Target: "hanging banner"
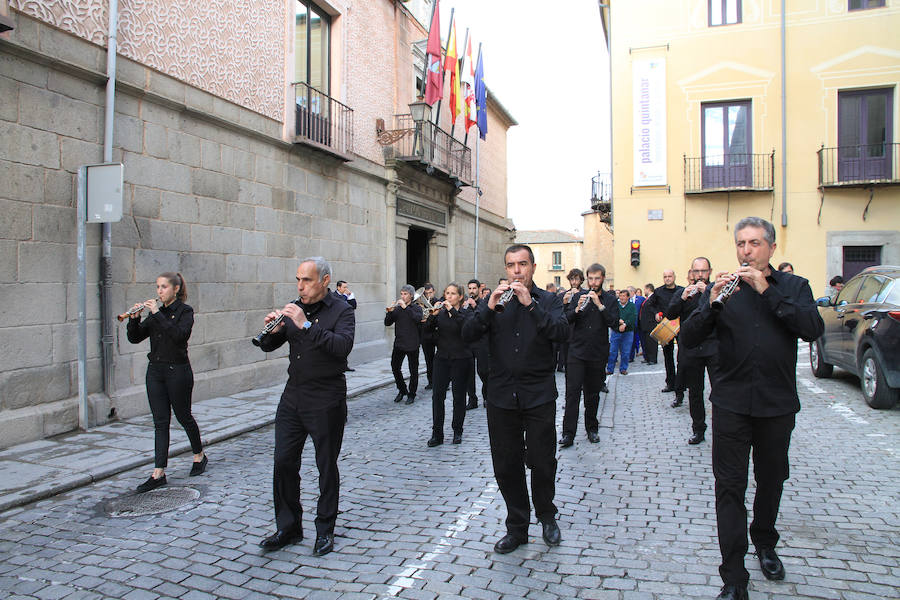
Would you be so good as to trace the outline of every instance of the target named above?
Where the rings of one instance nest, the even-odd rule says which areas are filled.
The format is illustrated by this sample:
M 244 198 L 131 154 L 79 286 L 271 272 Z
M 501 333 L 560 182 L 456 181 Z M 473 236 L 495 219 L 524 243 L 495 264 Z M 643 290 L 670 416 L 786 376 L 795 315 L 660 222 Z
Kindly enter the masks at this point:
M 633 60 L 633 83 L 634 147 L 633 170 L 634 186 L 658 186 L 667 184 L 666 173 L 666 96 L 665 59 L 661 58 Z

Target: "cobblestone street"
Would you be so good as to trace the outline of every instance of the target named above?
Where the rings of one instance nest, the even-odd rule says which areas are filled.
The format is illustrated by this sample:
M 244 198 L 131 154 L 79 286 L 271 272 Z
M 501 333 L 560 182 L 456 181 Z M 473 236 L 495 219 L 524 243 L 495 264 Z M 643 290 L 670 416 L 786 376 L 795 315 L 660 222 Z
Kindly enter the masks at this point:
M 673 395 L 660 393 L 664 377 L 661 366 L 634 365 L 627 376 L 615 375 L 601 410 L 601 443 L 589 444 L 581 429 L 572 448 L 561 450 L 556 491 L 564 543 L 555 549 L 544 545 L 538 524 L 531 527 L 529 544 L 508 555 L 493 554 L 492 545 L 504 532 L 505 510 L 493 478 L 483 407 L 467 412 L 463 444 L 426 448 L 431 422 L 430 399 L 421 397 L 414 405 L 393 404 L 394 389 L 385 387 L 351 400 L 341 463 L 342 491 L 335 552 L 321 559 L 311 556 L 317 482 L 311 442 L 305 449 L 302 473 L 305 541 L 277 552 L 262 554 L 256 543 L 274 529 L 271 502 L 272 426 L 209 446 L 210 465 L 206 475 L 188 480 L 189 453 L 169 462 L 169 489 L 190 486 L 200 497 L 182 508 L 146 517 L 108 516 L 109 502 L 128 495 L 150 470 L 146 466 L 0 515 L 0 596 L 12 598 L 180 598 L 191 600 L 210 598 L 591 598 L 615 600 L 714 598 L 720 586 L 709 443 L 687 446 L 691 426 L 686 406 L 669 408 Z M 791 477 L 786 486 L 779 523 L 782 540 L 778 548 L 788 573 L 784 582 L 765 581 L 752 554 L 747 556 L 751 598 L 808 598 L 862 600 L 900 597 L 900 477 L 900 410 L 873 411 L 863 403 L 856 379 L 838 371 L 833 380 L 813 380 L 802 354 L 798 374 L 802 406 L 791 446 Z M 561 393 L 565 378 L 556 375 Z

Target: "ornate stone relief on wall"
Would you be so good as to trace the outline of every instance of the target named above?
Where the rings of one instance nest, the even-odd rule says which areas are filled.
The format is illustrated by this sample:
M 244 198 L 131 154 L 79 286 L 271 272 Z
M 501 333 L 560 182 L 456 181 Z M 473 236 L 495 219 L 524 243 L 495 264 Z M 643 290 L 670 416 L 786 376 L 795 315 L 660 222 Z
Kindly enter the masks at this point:
M 254 2 L 237 2 L 233 0 L 206 0 L 199 2 L 184 0 L 121 0 L 119 4 L 119 54 L 218 96 L 279 121 L 283 119 L 284 59 L 284 3 L 278 0 L 258 0 Z M 10 6 L 14 9 L 104 47 L 107 27 L 107 0 L 11 0 Z

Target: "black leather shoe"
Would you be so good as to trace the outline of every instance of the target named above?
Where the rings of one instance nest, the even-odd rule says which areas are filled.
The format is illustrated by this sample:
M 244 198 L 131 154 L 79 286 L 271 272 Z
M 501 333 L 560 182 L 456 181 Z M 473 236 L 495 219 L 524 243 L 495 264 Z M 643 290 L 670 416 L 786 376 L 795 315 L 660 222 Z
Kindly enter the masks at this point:
M 431 390 L 433 387 L 432 383 L 429 382 L 424 388 L 426 390 Z
M 574 441 L 572 435 L 567 434 L 563 434 L 563 435 L 559 441 L 560 448 L 566 448 L 572 446 Z
M 603 383 L 599 389 L 600 392 L 605 393 L 609 393 L 609 389 L 606 383 Z
M 394 402 L 397 403 L 401 402 L 406 394 L 405 394 L 401 392 L 397 394 L 398 395 L 394 398 Z
M 407 396 L 407 398 L 405 402 L 406 405 L 409 405 L 413 404 L 416 398 L 416 394 L 412 393 Z
M 542 522 L 542 537 L 547 544 L 551 546 L 558 546 L 561 541 L 561 533 L 556 520 L 551 518 L 552 519 L 547 519 Z
M 151 476 L 143 483 L 136 487 L 136 491 L 139 493 L 144 493 L 163 486 L 167 484 L 165 473 L 159 478 L 154 478 Z
M 598 432 L 594 431 L 588 431 L 587 433 L 587 437 L 590 443 L 597 443 L 600 441 L 600 437 Z
M 676 391 L 672 388 L 668 386 L 666 386 L 660 391 L 663 393 L 668 393 Z
M 196 476 L 200 475 L 205 472 L 208 461 L 207 457 L 204 453 L 202 460 L 199 462 L 193 462 L 189 475 L 190 476 Z
M 694 432 L 688 440 L 688 445 L 695 445 L 699 444 L 705 440 L 705 434 L 702 432 Z
M 769 580 L 783 580 L 785 576 L 785 570 L 782 562 L 775 552 L 774 548 L 757 548 L 757 554 L 759 559 L 760 567 L 765 577 Z
M 462 440 L 462 433 L 454 433 L 452 441 L 453 444 L 461 444 Z
M 428 440 L 427 445 L 429 447 L 434 447 L 443 444 L 443 437 L 436 435 L 432 435 L 432 437 Z
M 466 410 L 470 410 L 474 409 L 478 407 L 478 404 L 477 399 L 469 399 L 469 400 L 466 405 Z
M 298 529 L 280 530 L 271 536 L 264 539 L 259 543 L 260 547 L 267 551 L 276 550 L 297 542 L 302 541 L 303 537 L 302 531 Z
M 313 550 L 313 556 L 322 556 L 331 552 L 334 547 L 334 543 L 333 534 L 329 533 L 330 534 L 318 535 L 316 538 Z
M 722 588 L 719 595 L 717 596 L 717 600 L 748 600 L 749 598 L 746 585 L 725 584 Z
M 524 540 L 512 534 L 507 534 L 495 543 L 494 547 L 494 551 L 501 554 L 511 553 L 521 545 L 526 544 L 528 540 Z
M 683 405 L 683 397 L 679 397 L 681 398 L 677 397 L 672 401 L 670 405 L 672 408 L 676 408 Z

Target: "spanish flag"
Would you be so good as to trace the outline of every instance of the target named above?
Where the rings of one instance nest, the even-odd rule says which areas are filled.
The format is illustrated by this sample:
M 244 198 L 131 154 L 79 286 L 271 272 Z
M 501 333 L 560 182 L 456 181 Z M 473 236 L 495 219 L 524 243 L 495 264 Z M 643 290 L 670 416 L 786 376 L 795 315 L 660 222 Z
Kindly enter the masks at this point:
M 459 69 L 459 62 L 458 58 L 455 25 L 452 21 L 450 37 L 448 42 L 444 66 L 444 71 L 450 71 L 450 98 L 451 124 L 455 123 L 457 116 L 463 112 L 463 100 L 460 92 Z

